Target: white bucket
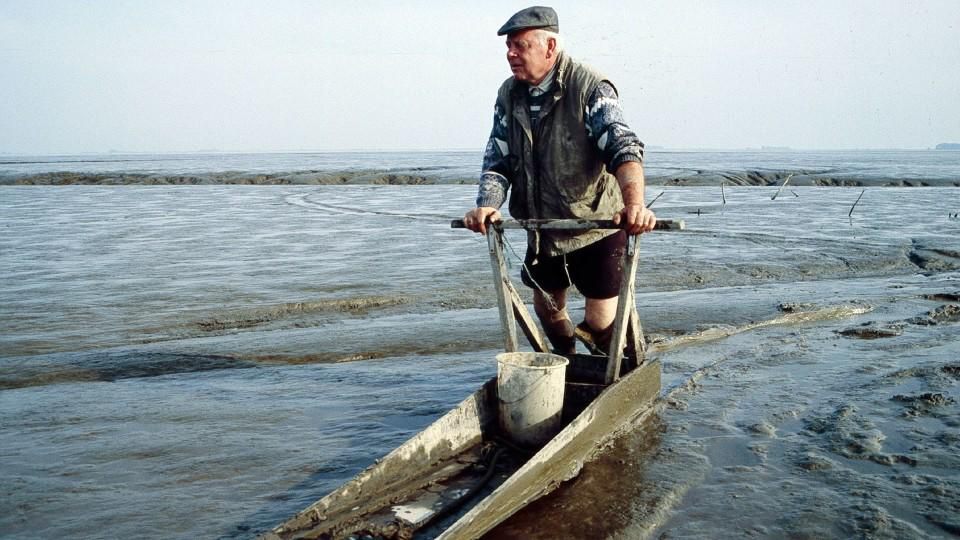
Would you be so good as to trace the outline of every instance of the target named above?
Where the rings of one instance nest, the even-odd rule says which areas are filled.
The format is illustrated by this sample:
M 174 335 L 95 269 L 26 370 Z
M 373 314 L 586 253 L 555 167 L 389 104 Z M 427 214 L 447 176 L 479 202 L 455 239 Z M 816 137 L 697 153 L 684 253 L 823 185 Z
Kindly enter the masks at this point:
M 551 439 L 561 429 L 563 398 L 565 382 L 565 371 L 568 361 L 565 357 L 549 353 L 511 352 L 497 354 L 498 374 L 497 380 L 499 423 L 501 429 L 510 439 L 519 444 L 538 448 Z

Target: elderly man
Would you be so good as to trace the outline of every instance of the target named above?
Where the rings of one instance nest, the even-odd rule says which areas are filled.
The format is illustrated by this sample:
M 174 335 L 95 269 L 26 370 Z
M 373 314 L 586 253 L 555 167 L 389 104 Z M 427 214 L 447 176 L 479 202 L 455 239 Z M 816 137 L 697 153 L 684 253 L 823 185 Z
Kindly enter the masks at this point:
M 574 327 L 566 311 L 566 291 L 572 283 L 585 298 L 585 321 L 580 325 L 604 351 L 609 343 L 622 273 L 620 263 L 627 235 L 651 231 L 657 219 L 644 203 L 643 144 L 625 123 L 616 90 L 610 81 L 591 68 L 570 58 L 561 48 L 557 14 L 552 8 L 536 6 L 517 12 L 497 32 L 506 36 L 507 58 L 513 75 L 499 88 L 492 132 L 486 148 L 476 208 L 465 214 L 465 224 L 473 231 L 485 233 L 487 223 L 500 219 L 499 209 L 510 191 L 509 211 L 513 217 L 521 219 L 556 218 L 613 219 L 622 231 L 530 232 L 521 278 L 534 292 L 534 308 L 556 353 L 570 354 L 576 351 Z

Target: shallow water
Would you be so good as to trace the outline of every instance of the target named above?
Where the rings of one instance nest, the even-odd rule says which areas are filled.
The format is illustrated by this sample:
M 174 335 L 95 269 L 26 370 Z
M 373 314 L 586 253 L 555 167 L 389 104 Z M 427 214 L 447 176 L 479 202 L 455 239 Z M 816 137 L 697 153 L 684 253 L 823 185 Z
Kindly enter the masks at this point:
M 494 355 L 500 344 L 484 239 L 448 226 L 474 199 L 473 186 L 108 186 L 10 187 L 0 189 L 0 454 L 3 458 L 0 528 L 6 537 L 248 537 L 278 522 L 344 481 L 435 418 L 495 373 Z M 764 188 L 727 188 L 725 206 L 716 188 L 666 188 L 654 207 L 661 217 L 686 219 L 688 231 L 644 236 L 638 286 L 639 311 L 648 334 L 660 341 L 705 331 L 720 334 L 782 316 L 781 310 L 851 305 L 869 313 L 800 324 L 751 326 L 749 331 L 657 352 L 664 366 L 664 390 L 656 417 L 621 439 L 574 482 L 499 528 L 496 536 L 556 537 L 563 530 L 585 537 L 704 537 L 731 530 L 731 535 L 792 536 L 936 537 L 957 534 L 960 497 L 958 382 L 957 299 L 960 275 L 960 194 L 956 189 L 869 189 L 848 218 L 860 189 L 797 187 L 786 198 Z M 523 235 L 513 234 L 509 243 L 521 251 Z M 573 318 L 582 317 L 581 304 L 574 298 Z

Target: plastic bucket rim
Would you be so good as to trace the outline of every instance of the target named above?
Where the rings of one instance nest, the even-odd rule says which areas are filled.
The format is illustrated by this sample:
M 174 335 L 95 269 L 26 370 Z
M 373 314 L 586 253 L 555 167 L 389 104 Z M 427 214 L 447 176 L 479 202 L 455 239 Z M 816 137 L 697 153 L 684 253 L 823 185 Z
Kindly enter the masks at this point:
M 530 352 L 504 352 L 496 354 L 496 359 L 499 364 L 504 364 L 513 367 L 528 369 L 551 370 L 568 367 L 569 359 L 563 356 L 552 353 Z M 549 365 L 534 365 L 521 361 L 517 361 L 516 359 L 530 356 L 535 357 L 538 355 L 551 358 L 555 361 Z

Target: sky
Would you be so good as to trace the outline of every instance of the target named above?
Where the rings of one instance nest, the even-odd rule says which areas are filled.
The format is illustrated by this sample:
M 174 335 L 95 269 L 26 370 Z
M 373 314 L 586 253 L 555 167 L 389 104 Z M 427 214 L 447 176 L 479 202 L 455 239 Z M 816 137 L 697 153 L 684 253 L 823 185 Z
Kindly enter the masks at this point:
M 168 1 L 0 0 L 0 154 L 223 151 L 236 152 L 482 149 L 490 132 L 496 89 L 509 74 L 503 40 L 495 31 L 516 11 L 530 4 L 504 1 Z M 619 90 L 627 121 L 649 147 L 730 149 L 782 146 L 800 149 L 929 148 L 941 142 L 960 142 L 960 3 L 956 0 L 729 0 L 717 1 L 649 0 L 635 1 L 554 2 L 568 53 L 604 72 Z

